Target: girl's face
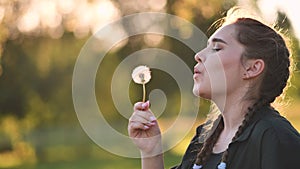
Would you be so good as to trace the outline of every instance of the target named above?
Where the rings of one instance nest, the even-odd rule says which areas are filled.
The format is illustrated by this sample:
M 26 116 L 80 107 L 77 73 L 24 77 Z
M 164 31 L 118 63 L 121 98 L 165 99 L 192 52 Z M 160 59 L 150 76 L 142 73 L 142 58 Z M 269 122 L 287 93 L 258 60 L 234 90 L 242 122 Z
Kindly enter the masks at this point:
M 194 77 L 193 75 L 194 83 L 193 92 L 196 96 L 200 96 L 204 98 L 214 100 L 214 97 L 220 97 L 228 96 L 234 92 L 239 88 L 245 86 L 242 77 L 244 70 L 241 61 L 241 56 L 245 48 L 236 40 L 235 25 L 228 25 L 223 27 L 218 30 L 209 38 L 207 47 L 202 50 L 195 55 L 195 59 L 197 63 L 194 68 Z

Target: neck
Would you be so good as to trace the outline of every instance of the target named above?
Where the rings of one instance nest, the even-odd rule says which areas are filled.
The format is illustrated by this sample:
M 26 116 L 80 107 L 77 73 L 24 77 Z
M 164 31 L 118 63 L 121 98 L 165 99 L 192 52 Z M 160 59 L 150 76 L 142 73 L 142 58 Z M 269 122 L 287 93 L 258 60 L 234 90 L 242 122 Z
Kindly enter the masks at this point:
M 236 131 L 241 124 L 244 119 L 244 117 L 247 112 L 248 107 L 252 104 L 250 101 L 245 101 L 241 98 L 243 97 L 231 97 L 234 99 L 232 99 L 228 97 L 224 99 L 216 99 L 215 103 L 221 112 L 223 117 L 224 123 L 224 132 L 229 132 Z
M 250 104 L 243 103 L 245 104 L 237 103 L 231 106 L 226 107 L 226 108 L 222 113 L 223 118 L 224 122 L 224 132 L 229 131 L 234 131 L 238 130 L 239 127 L 242 123 L 245 117 L 246 112 L 247 114 L 247 109 L 249 105 Z

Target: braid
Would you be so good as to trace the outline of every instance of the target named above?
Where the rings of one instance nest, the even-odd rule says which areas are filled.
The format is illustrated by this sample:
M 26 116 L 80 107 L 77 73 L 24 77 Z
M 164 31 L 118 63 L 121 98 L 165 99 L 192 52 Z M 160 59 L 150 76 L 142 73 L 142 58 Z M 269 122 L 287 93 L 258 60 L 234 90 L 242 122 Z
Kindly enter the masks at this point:
M 269 104 L 269 101 L 266 99 L 259 99 L 258 101 L 254 103 L 252 107 L 248 107 L 248 112 L 245 114 L 244 119 L 238 129 L 235 135 L 232 139 L 232 141 L 235 141 L 243 132 L 248 125 L 255 112 L 262 107 Z M 222 164 L 222 162 L 226 164 L 226 163 L 228 159 L 228 147 L 227 150 L 223 153 L 221 162 Z
M 212 135 L 205 141 L 201 149 L 197 155 L 196 159 L 195 164 L 201 166 L 205 165 L 210 156 L 212 152 L 212 150 L 219 137 L 221 133 L 224 128 L 224 122 L 222 117 L 221 119 Z M 268 99 L 265 99 L 261 98 L 250 107 L 248 107 L 248 111 L 245 115 L 241 125 L 239 127 L 232 140 L 233 141 L 237 139 L 243 132 L 248 125 L 255 112 L 262 107 L 270 104 Z M 228 159 L 228 147 L 227 150 L 223 153 L 221 163 L 220 165 L 222 165 L 226 167 L 226 163 Z
M 224 127 L 223 117 L 222 119 L 221 117 L 220 123 L 219 121 L 218 125 L 213 133 L 204 143 L 200 151 L 197 155 L 197 157 L 195 163 L 195 164 L 200 165 L 202 165 L 206 163 L 208 159 L 212 152 L 212 150 L 220 135 Z

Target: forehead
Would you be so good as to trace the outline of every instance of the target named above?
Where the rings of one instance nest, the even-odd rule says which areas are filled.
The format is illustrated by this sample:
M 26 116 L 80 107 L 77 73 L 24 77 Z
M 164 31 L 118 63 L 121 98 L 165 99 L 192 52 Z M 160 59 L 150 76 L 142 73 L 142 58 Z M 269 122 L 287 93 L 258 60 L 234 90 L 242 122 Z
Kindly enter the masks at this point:
M 209 44 L 212 40 L 213 39 L 221 39 L 229 43 L 233 41 L 237 41 L 235 39 L 235 26 L 233 25 L 227 25 L 225 26 L 220 28 L 209 38 L 208 42 Z

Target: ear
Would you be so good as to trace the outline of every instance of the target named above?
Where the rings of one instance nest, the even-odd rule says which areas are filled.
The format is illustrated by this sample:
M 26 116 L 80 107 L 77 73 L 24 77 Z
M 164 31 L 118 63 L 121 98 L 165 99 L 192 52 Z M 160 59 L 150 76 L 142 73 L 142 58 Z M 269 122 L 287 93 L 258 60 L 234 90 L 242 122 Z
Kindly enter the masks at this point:
M 264 61 L 261 59 L 250 59 L 245 62 L 243 78 L 245 80 L 254 78 L 260 75 L 263 71 L 265 67 Z

